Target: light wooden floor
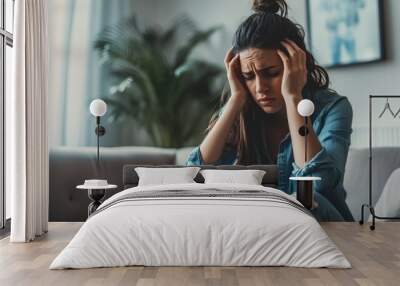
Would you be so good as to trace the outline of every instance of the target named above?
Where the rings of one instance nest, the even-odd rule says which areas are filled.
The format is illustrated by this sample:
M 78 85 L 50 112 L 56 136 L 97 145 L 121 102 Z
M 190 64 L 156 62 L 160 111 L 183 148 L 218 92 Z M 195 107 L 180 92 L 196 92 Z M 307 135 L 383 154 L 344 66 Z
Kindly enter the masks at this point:
M 79 285 L 135 285 L 139 286 L 165 285 L 169 286 L 190 285 L 253 285 L 257 286 L 266 285 L 379 285 L 387 286 L 400 284 L 400 224 L 396 222 L 382 222 L 377 224 L 377 229 L 373 232 L 369 230 L 367 226 L 360 226 L 356 223 L 327 223 L 322 225 L 350 261 L 354 269 L 349 270 L 327 269 L 311 269 L 280 267 L 132 267 L 79 270 L 48 270 L 48 266 L 81 226 L 81 223 L 50 223 L 49 233 L 43 237 L 29 244 L 10 244 L 7 238 L 0 241 L 0 286 L 17 285 L 66 285 L 70 286 Z

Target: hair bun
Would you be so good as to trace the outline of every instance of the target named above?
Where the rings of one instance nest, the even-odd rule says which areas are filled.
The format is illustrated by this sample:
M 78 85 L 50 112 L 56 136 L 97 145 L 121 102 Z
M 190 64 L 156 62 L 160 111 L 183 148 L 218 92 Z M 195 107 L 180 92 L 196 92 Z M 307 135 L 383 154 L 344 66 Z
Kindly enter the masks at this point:
M 252 10 L 256 13 L 264 13 L 279 14 L 284 17 L 288 16 L 287 15 L 287 5 L 285 1 L 286 0 L 252 0 Z

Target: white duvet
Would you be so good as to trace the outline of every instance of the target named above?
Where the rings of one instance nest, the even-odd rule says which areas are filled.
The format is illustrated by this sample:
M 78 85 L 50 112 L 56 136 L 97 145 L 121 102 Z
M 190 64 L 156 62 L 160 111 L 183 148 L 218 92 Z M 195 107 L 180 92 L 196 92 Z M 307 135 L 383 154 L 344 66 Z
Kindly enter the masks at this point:
M 131 188 L 112 196 L 99 207 L 99 212 L 88 219 L 72 240 L 50 265 L 50 269 L 106 267 L 135 265 L 156 266 L 278 266 L 351 268 L 350 264 L 313 217 L 291 205 L 276 201 L 256 198 L 237 197 L 192 197 L 156 198 L 136 200 L 123 200 L 117 203 L 115 201 L 134 192 L 180 190 L 195 190 L 206 192 L 207 189 L 214 188 L 220 191 L 259 190 L 280 196 L 299 204 L 295 199 L 276 189 L 261 186 L 230 184 L 192 184 L 161 185 Z

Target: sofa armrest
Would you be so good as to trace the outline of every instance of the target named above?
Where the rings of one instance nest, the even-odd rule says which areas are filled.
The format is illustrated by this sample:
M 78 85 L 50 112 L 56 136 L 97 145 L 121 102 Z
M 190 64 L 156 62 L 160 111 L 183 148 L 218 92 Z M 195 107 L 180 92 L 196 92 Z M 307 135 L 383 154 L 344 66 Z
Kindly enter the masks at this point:
M 85 179 L 107 179 L 109 183 L 118 185 L 117 189 L 111 191 L 107 191 L 106 198 L 122 190 L 123 190 L 122 176 L 123 172 L 123 165 L 130 164 L 175 164 L 175 149 L 168 149 L 149 147 L 102 147 L 100 151 L 100 163 L 97 167 L 97 151 L 96 147 L 58 147 L 50 149 L 49 175 L 50 179 L 49 184 L 49 221 L 85 221 L 87 217 L 87 208 L 90 201 L 86 191 L 76 190 L 76 186 L 82 184 Z

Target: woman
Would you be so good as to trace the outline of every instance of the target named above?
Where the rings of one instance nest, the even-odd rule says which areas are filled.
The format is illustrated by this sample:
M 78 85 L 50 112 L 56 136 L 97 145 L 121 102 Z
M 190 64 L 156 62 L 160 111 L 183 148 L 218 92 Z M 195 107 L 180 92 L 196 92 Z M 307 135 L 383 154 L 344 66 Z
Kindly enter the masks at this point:
M 230 91 L 230 97 L 224 92 L 221 101 L 222 109 L 211 119 L 207 135 L 201 145 L 192 151 L 187 161 L 187 165 L 224 164 L 277 164 L 279 171 L 279 189 L 290 194 L 295 191 L 295 183 L 289 180 L 289 176 L 320 176 L 323 180 L 315 182 L 315 193 L 314 198 L 318 205 L 312 212 L 320 220 L 351 221 L 353 218 L 345 202 L 346 193 L 343 187 L 343 178 L 352 129 L 352 108 L 346 97 L 337 94 L 328 88 L 330 80 L 327 73 L 322 67 L 317 66 L 312 55 L 305 49 L 303 29 L 287 18 L 287 6 L 284 0 L 266 1 L 255 0 L 252 7 L 255 12 L 240 25 L 235 34 L 232 49 L 228 51 L 225 61 Z M 304 157 L 305 151 L 304 137 L 297 132 L 305 120 L 297 113 L 297 104 L 304 98 L 312 100 L 315 106 L 315 110 L 308 125 L 307 164 Z

